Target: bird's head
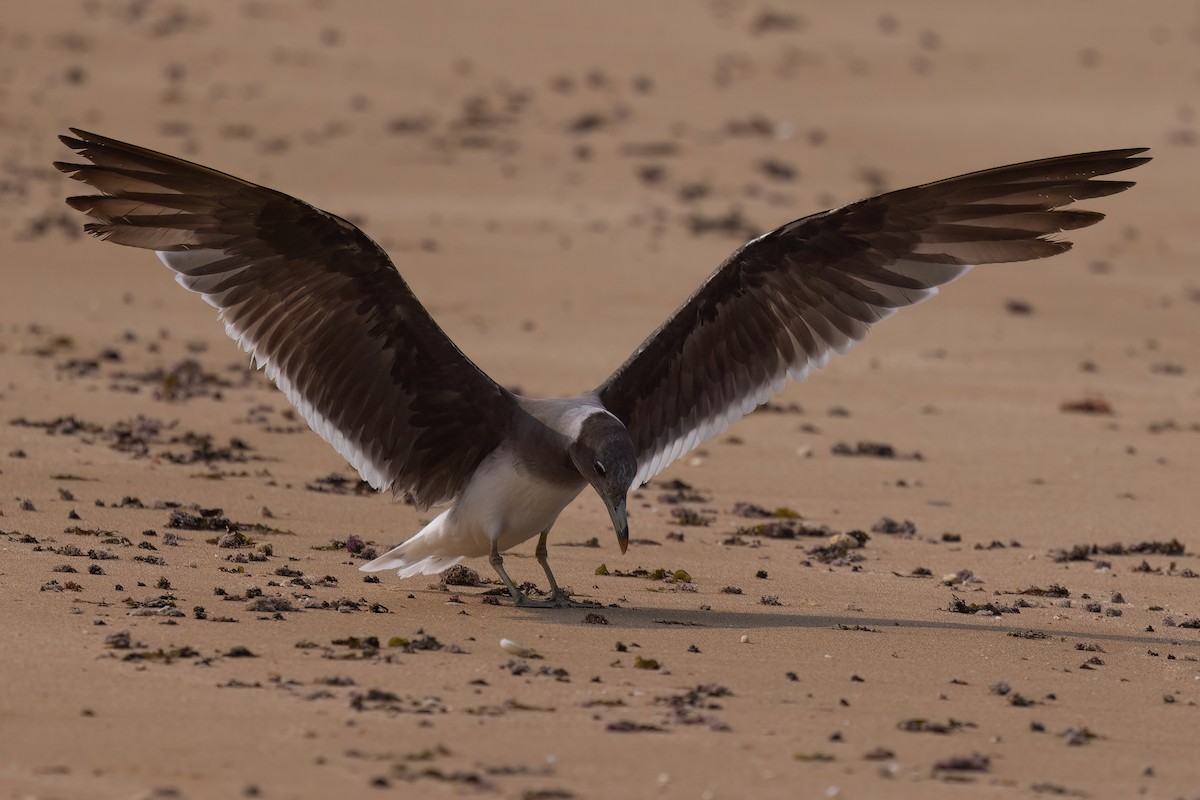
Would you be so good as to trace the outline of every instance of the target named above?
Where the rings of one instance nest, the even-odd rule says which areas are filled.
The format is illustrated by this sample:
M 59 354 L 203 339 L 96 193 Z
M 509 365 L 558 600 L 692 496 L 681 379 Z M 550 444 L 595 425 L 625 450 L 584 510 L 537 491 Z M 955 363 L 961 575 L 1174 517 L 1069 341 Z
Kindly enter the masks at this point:
M 622 554 L 627 550 L 629 538 L 626 502 L 628 492 L 637 472 L 636 455 L 631 437 L 619 420 L 605 412 L 598 412 L 587 417 L 580 427 L 579 434 L 569 447 L 569 454 L 576 468 L 600 496 L 609 512 Z

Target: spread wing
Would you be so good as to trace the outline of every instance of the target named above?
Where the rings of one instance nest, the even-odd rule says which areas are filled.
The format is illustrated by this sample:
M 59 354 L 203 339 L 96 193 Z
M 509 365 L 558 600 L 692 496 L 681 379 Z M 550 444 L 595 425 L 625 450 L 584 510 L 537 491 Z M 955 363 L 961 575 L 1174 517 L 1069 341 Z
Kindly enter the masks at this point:
M 1101 213 L 1065 208 L 1075 201 L 1121 192 L 1133 182 L 1094 179 L 1148 162 L 1140 148 L 1071 155 L 997 168 L 888 193 L 789 223 L 742 246 L 709 276 L 705 283 L 596 390 L 606 408 L 624 423 L 634 439 L 639 465 L 637 484 L 647 481 L 681 455 L 725 429 L 781 389 L 789 378 L 799 380 L 863 338 L 873 325 L 901 308 L 923 301 L 975 265 L 1042 258 L 1069 250 L 1071 243 L 1051 236 L 1099 222 Z
M 55 163 L 57 168 L 99 192 L 66 201 L 95 220 L 85 227 L 89 233 L 112 242 L 156 251 L 180 283 L 218 309 L 227 331 L 278 386 L 318 434 L 337 449 L 374 488 L 408 495 L 422 507 L 453 498 L 462 488 L 482 459 L 498 445 L 511 419 L 516 400 L 465 357 L 421 305 L 382 249 L 351 223 L 284 194 L 193 163 L 75 129 L 61 141 L 91 163 Z

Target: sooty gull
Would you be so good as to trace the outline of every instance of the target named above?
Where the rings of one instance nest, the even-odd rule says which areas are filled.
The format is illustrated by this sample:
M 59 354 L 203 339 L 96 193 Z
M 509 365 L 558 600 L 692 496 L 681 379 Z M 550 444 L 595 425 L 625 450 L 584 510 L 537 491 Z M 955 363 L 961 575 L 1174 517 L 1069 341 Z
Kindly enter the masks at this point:
M 784 224 L 738 248 L 608 379 L 578 397 L 527 399 L 499 386 L 460 351 L 421 305 L 384 251 L 352 223 L 287 195 L 182 159 L 75 129 L 61 141 L 91 163 L 55 163 L 59 169 L 99 192 L 66 201 L 92 218 L 85 230 L 107 241 L 154 250 L 180 283 L 217 308 L 228 332 L 279 387 L 316 433 L 332 445 L 374 489 L 408 497 L 420 508 L 450 502 L 450 506 L 412 538 L 362 567 L 365 571 L 397 570 L 401 577 L 439 572 L 469 557 L 487 556 L 517 605 L 569 605 L 547 564 L 547 536 L 561 511 L 590 484 L 606 505 L 622 553 L 628 546 L 627 493 L 779 391 L 850 347 L 896 310 L 926 300 L 975 265 L 1036 259 L 1067 251 L 1072 244 L 1054 235 L 1094 224 L 1104 215 L 1066 206 L 1126 190 L 1133 182 L 1096 179 L 1143 164 L 1143 148 L 1077 154 L 995 168 L 880 195 Z M 537 536 L 536 556 L 549 581 L 551 599 L 543 604 L 524 595 L 505 572 L 501 552 Z

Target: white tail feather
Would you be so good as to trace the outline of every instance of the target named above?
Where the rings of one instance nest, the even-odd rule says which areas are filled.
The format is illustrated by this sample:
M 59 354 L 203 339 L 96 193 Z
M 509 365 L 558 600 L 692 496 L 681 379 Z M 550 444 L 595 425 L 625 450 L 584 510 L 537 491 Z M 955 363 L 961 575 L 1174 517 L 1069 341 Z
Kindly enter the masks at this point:
M 453 532 L 447 522 L 451 509 L 447 509 L 414 536 L 386 553 L 360 567 L 361 571 L 369 572 L 397 570 L 400 577 L 405 578 L 420 574 L 436 574 L 462 561 L 467 555 L 452 555 L 453 551 L 463 549 L 446 540 Z

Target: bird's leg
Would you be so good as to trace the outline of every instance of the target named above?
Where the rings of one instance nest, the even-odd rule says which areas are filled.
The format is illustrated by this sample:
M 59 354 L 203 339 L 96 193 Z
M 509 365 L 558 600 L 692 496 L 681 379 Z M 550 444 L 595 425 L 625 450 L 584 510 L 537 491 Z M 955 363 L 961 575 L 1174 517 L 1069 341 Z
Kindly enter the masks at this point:
M 599 603 L 587 601 L 576 601 L 565 595 L 557 584 L 548 564 L 547 538 L 550 529 L 548 528 L 541 533 L 535 552 L 536 558 L 543 569 L 549 582 L 551 593 L 550 601 L 559 606 L 586 608 L 593 608 L 600 607 Z
M 557 603 L 550 601 L 543 601 L 533 600 L 520 591 L 508 575 L 503 566 L 503 559 L 498 550 L 498 540 L 493 540 L 491 544 L 491 550 L 489 558 L 489 562 L 501 578 L 514 600 L 516 606 L 551 608 L 557 607 Z

